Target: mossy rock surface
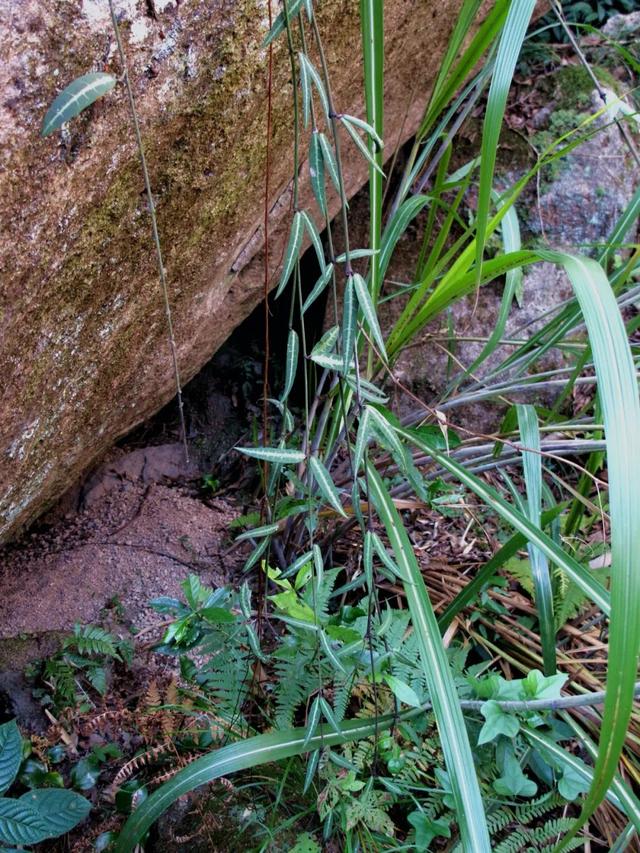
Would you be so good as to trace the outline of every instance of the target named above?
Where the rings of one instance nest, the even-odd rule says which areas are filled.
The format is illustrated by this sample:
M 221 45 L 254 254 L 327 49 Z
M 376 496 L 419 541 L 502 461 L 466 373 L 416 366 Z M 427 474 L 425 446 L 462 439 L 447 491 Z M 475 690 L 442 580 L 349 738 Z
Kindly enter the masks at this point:
M 124 92 L 121 86 L 69 124 L 68 130 L 43 140 L 38 135 L 45 110 L 60 90 L 78 75 L 99 69 L 120 73 L 106 0 L 27 0 L 0 22 L 0 36 L 10 49 L 0 71 L 3 94 L 0 127 L 0 329 L 0 368 L 4 390 L 0 421 L 0 542 L 30 523 L 120 437 L 167 402 L 174 392 L 166 329 L 143 186 Z M 117 5 L 151 173 L 172 303 L 179 360 L 183 381 L 193 376 L 262 298 L 266 145 L 266 87 L 268 52 L 261 44 L 266 30 L 266 6 L 257 0 L 182 0 L 118 0 Z M 461 0 L 390 0 L 386 5 L 386 141 L 389 154 L 415 130 Z M 271 211 L 269 267 L 274 284 L 290 219 L 292 148 L 290 68 L 284 40 L 274 47 L 273 122 L 268 206 Z M 318 4 L 318 18 L 331 71 L 336 105 L 340 111 L 363 115 L 358 3 L 353 0 L 324 0 Z M 352 146 L 344 145 L 349 195 L 367 179 L 367 165 Z M 317 213 L 306 179 L 308 170 L 304 162 L 300 204 Z M 339 201 L 332 195 L 331 213 Z

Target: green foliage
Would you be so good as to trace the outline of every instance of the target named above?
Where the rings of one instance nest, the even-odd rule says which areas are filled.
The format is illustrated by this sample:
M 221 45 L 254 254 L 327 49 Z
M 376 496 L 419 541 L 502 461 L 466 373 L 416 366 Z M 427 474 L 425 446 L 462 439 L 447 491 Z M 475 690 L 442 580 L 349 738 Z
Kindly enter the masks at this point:
M 86 74 L 76 79 L 63 90 L 52 103 L 44 118 L 41 130 L 41 136 L 48 136 L 112 89 L 116 84 L 116 78 L 112 75 L 100 72 Z
M 92 705 L 91 694 L 93 690 L 102 697 L 106 694 L 110 667 L 115 663 L 130 665 L 133 654 L 133 645 L 128 641 L 117 637 L 98 626 L 76 624 L 72 634 L 64 638 L 61 649 L 49 658 L 35 662 L 27 668 L 27 676 L 35 682 L 34 695 L 45 705 L 50 705 L 57 710 L 69 707 L 87 710 Z
M 86 818 L 91 808 L 89 801 L 74 792 L 56 787 L 32 789 L 18 798 L 0 797 L 0 842 L 22 848 L 26 845 L 37 844 L 47 839 L 55 838 L 68 832 Z M 15 720 L 0 725 L 0 793 L 5 794 L 16 778 L 22 759 L 22 740 Z

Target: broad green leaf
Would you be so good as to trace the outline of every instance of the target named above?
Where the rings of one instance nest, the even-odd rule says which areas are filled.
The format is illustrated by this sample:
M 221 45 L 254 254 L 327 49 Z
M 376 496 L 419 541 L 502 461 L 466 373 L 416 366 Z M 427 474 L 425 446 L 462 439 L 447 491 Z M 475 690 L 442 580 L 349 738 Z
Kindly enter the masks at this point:
M 329 473 L 323 463 L 316 456 L 311 456 L 309 460 L 310 469 L 316 481 L 319 490 L 325 499 L 341 516 L 346 517 L 346 513 L 341 503 L 337 490 Z
M 321 102 L 325 113 L 325 117 L 329 120 L 329 103 L 323 83 L 318 72 L 305 54 L 300 52 L 298 55 L 301 75 L 301 81 L 303 88 L 303 103 L 304 123 L 307 127 L 309 117 L 311 94 L 311 82 L 318 93 Z
M 356 272 L 352 277 L 353 284 L 358 301 L 366 324 L 383 360 L 387 361 L 385 346 L 376 311 L 367 288 L 367 285 L 363 277 Z
M 300 451 L 276 447 L 245 447 L 243 448 L 235 448 L 240 452 L 250 457 L 276 464 L 298 464 L 304 461 L 305 457 L 304 453 Z
M 302 306 L 302 314 L 304 314 L 326 288 L 333 275 L 334 269 L 333 263 L 329 263 L 326 267 L 314 286 L 311 292 L 307 297 Z
M 15 719 L 0 725 L 0 794 L 4 793 L 10 786 L 15 778 L 22 760 L 22 741 L 18 727 Z
M 36 810 L 19 800 L 0 798 L 0 840 L 6 843 L 21 845 L 37 843 L 47 837 L 47 824 L 44 818 L 40 817 Z
M 91 804 L 87 799 L 72 791 L 58 788 L 43 788 L 29 791 L 20 797 L 19 802 L 33 809 L 46 826 L 46 838 L 52 838 L 57 837 L 69 831 L 88 816 L 91 809 Z
M 485 721 L 479 735 L 478 744 L 481 745 L 492 741 L 501 735 L 509 737 L 515 737 L 520 729 L 520 724 L 518 718 L 514 715 L 503 711 L 498 702 L 494 700 L 489 700 L 482 705 L 481 713 L 484 717 Z
M 285 253 L 280 281 L 276 293 L 276 299 L 280 296 L 286 285 L 291 275 L 295 264 L 298 259 L 301 246 L 304 227 L 304 222 L 300 211 L 296 211 L 293 217 L 289 240 Z
M 390 674 L 384 674 L 384 680 L 390 688 L 399 701 L 411 707 L 421 707 L 420 699 L 414 690 L 408 685 L 400 679 Z
M 340 121 L 365 159 L 377 172 L 384 177 L 384 174 L 381 168 L 377 163 L 374 157 L 370 152 L 368 148 L 352 125 L 342 117 L 341 117 Z
M 78 78 L 66 87 L 55 99 L 48 110 L 44 118 L 41 130 L 41 136 L 45 138 L 113 88 L 116 83 L 116 78 L 112 75 L 104 73 L 89 73 Z
M 325 166 L 318 131 L 314 130 L 311 136 L 309 152 L 309 170 L 311 186 L 319 208 L 322 214 L 327 215 L 325 179 Z
M 319 134 L 319 141 L 324 163 L 328 171 L 335 188 L 340 195 L 340 183 L 339 176 L 335 154 L 331 145 L 325 134 L 321 132 Z
M 398 565 L 402 573 L 412 581 L 404 586 L 413 626 L 418 638 L 421 661 L 440 736 L 440 741 L 452 787 L 463 845 L 466 850 L 490 852 L 491 848 L 484 809 L 471 749 L 452 674 L 433 610 L 412 546 L 401 519 L 376 469 L 371 465 L 368 478 L 371 499 L 385 528 Z
M 540 526 L 542 502 L 542 465 L 540 439 L 536 409 L 531 405 L 517 404 L 516 408 L 521 439 L 523 446 L 523 467 L 527 498 L 527 515 L 532 524 Z M 537 608 L 544 665 L 546 675 L 552 675 L 556 670 L 555 620 L 553 605 L 553 591 L 547 558 L 536 546 L 530 543 L 528 549 L 535 594 L 535 603 Z
M 299 339 L 297 334 L 294 329 L 290 329 L 287 344 L 286 358 L 285 379 L 285 384 L 282 396 L 283 401 L 287 399 L 292 389 L 295 379 L 298 364 L 299 348 Z
M 505 754 L 502 769 L 502 776 L 494 781 L 493 786 L 497 793 L 502 796 L 509 797 L 533 797 L 537 792 L 537 784 L 523 774 L 523 772 L 519 762 L 513 753 L 512 749 L 508 749 Z

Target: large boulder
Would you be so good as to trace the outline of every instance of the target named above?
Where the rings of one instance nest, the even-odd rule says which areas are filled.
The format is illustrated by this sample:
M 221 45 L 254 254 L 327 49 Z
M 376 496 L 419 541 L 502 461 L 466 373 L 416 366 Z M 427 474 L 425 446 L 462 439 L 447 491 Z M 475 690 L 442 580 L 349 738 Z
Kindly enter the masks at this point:
M 94 70 L 120 71 L 106 0 L 53 0 L 49 2 L 0 0 L 0 41 L 3 45 L 0 115 L 0 370 L 4 392 L 0 406 L 0 542 L 33 520 L 119 437 L 166 403 L 175 392 L 145 195 L 125 95 L 122 85 L 51 138 L 38 138 L 43 113 L 59 91 L 78 75 Z M 262 46 L 268 10 L 262 0 L 116 0 L 154 189 L 171 298 L 182 379 L 194 375 L 263 296 L 263 200 L 265 187 L 267 50 Z M 386 3 L 386 141 L 389 154 L 414 130 L 462 0 L 390 0 Z M 274 49 L 269 265 L 274 283 L 290 221 L 292 158 L 291 84 L 286 42 L 281 38 Z M 359 115 L 364 113 L 357 0 L 325 0 L 317 5 L 338 110 Z M 345 143 L 345 170 L 349 195 L 366 180 L 366 165 L 354 147 Z M 302 177 L 301 206 L 313 206 L 306 179 Z M 339 206 L 334 194 L 330 213 Z

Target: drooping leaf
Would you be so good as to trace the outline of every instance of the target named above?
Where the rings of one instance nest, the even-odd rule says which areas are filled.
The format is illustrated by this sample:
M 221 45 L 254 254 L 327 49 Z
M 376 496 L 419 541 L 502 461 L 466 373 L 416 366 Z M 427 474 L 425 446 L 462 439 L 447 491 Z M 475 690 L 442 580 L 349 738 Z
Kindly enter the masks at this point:
M 117 81 L 113 75 L 99 72 L 82 75 L 72 82 L 56 97 L 45 115 L 41 130 L 41 137 L 48 136 L 60 127 L 113 88 Z
M 344 293 L 342 327 L 342 353 L 343 357 L 344 371 L 347 372 L 354 357 L 354 348 L 356 333 L 356 318 L 357 314 L 352 277 L 347 279 Z
M 284 289 L 291 275 L 295 264 L 298 259 L 301 246 L 304 227 L 303 219 L 300 211 L 296 211 L 293 217 L 289 239 L 284 258 L 282 271 L 275 298 L 279 297 Z
M 327 215 L 325 179 L 325 165 L 318 131 L 314 130 L 311 136 L 309 152 L 309 170 L 311 186 L 319 208 L 322 214 Z
M 343 114 L 340 119 L 349 124 L 354 125 L 365 132 L 380 150 L 384 147 L 383 141 L 373 127 L 367 122 L 351 115 Z
M 378 320 L 377 314 L 375 309 L 365 281 L 363 277 L 356 272 L 352 277 L 353 284 L 358 301 L 366 324 L 383 360 L 387 360 L 384 341 Z
M 316 456 L 311 456 L 309 460 L 309 466 L 318 486 L 319 491 L 325 499 L 341 516 L 346 517 L 346 513 L 341 503 L 337 490 L 329 473 L 323 463 Z
M 269 32 L 263 41 L 263 46 L 267 46 L 281 33 L 285 30 L 287 18 L 283 10 L 276 17 Z M 292 0 L 288 2 L 286 8 L 289 20 L 292 20 L 295 16 L 299 14 L 303 0 Z
M 15 778 L 22 760 L 22 742 L 19 730 L 15 719 L 0 725 L 0 795 L 8 789 Z
M 352 125 L 342 117 L 341 117 L 340 121 L 365 159 L 377 172 L 384 177 L 384 173 L 382 169 L 378 164 L 365 143 Z
M 340 193 L 340 183 L 337 163 L 333 149 L 329 141 L 324 133 L 320 132 L 319 135 L 319 141 L 324 163 L 328 171 L 337 192 Z
M 303 89 L 303 102 L 304 124 L 308 126 L 311 96 L 311 83 L 315 87 L 323 107 L 327 121 L 329 120 L 330 109 L 328 100 L 324 85 L 318 72 L 308 58 L 303 52 L 298 54 L 300 69 L 301 82 Z
M 326 262 L 320 236 L 316 226 L 311 216 L 305 211 L 301 213 L 305 227 L 310 237 L 312 243 L 314 247 L 320 268 L 324 272 L 326 266 Z
M 334 269 L 333 263 L 329 263 L 324 270 L 324 271 L 317 281 L 312 290 L 303 303 L 302 311 L 303 315 L 308 309 L 322 293 L 328 284 L 332 277 Z
M 408 685 L 400 679 L 390 674 L 384 674 L 384 680 L 390 688 L 399 701 L 411 707 L 421 707 L 420 699 L 414 690 Z
M 299 339 L 297 334 L 294 329 L 290 329 L 287 344 L 285 378 L 285 384 L 281 400 L 284 401 L 288 398 L 293 386 L 297 370 L 299 350 Z

